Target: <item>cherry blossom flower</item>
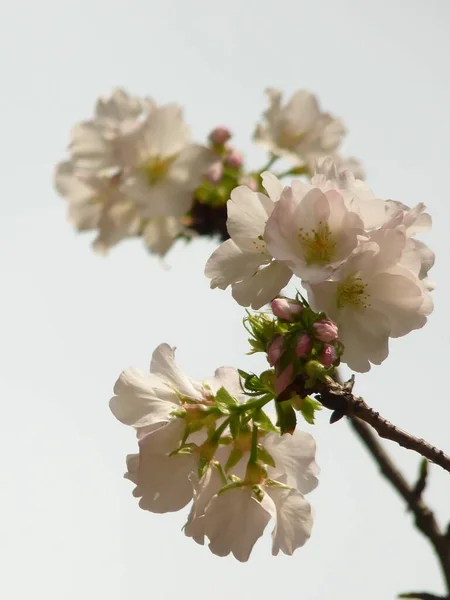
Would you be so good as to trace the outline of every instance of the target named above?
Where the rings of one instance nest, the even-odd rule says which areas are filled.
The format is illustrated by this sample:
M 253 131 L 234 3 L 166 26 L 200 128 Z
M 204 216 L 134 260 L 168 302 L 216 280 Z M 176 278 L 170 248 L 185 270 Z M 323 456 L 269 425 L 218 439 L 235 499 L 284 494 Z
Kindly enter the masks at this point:
M 296 275 L 306 281 L 316 283 L 327 279 L 350 255 L 359 243 L 359 238 L 364 232 L 363 223 L 360 217 L 349 209 L 340 193 L 335 190 L 324 191 L 299 181 L 294 181 L 291 186 L 284 189 L 265 226 L 264 237 L 268 251 L 274 258 L 284 261 Z
M 169 250 L 175 240 L 185 229 L 181 219 L 189 210 L 193 202 L 193 193 L 212 160 L 213 152 L 205 147 L 190 143 L 188 126 L 184 123 L 181 108 L 174 104 L 158 106 L 153 100 L 130 97 L 124 90 L 116 89 L 109 98 L 102 98 L 98 101 L 94 117 L 75 126 L 72 131 L 69 147 L 70 159 L 59 164 L 56 169 L 55 184 L 60 194 L 69 201 L 69 218 L 79 230 L 98 229 L 98 236 L 94 242 L 94 248 L 104 253 L 112 246 L 127 237 L 141 235 L 150 249 L 162 256 Z
M 370 370 L 370 363 L 379 364 L 388 356 L 388 337 L 399 337 L 423 326 L 432 310 L 432 301 L 418 275 L 403 266 L 399 262 L 407 241 L 405 233 L 400 229 L 384 229 L 372 233 L 370 242 L 362 244 L 333 276 L 330 280 L 316 284 L 306 284 L 309 300 L 315 309 L 324 311 L 329 317 L 335 321 L 339 329 L 339 339 L 344 346 L 343 360 L 355 371 L 364 372 Z
M 240 186 L 234 189 L 227 204 L 228 215 L 227 228 L 231 239 L 224 242 L 210 257 L 205 268 L 205 275 L 211 279 L 211 288 L 225 289 L 231 284 L 233 297 L 239 304 L 257 309 L 271 301 L 290 280 L 293 272 L 282 262 L 274 260 L 268 251 L 263 236 L 265 225 L 281 194 L 282 186 L 278 179 L 269 173 L 262 173 L 263 185 L 268 195 L 256 192 L 245 186 Z
M 282 92 L 273 88 L 266 91 L 269 101 L 269 108 L 263 113 L 263 122 L 257 125 L 254 136 L 255 141 L 261 144 L 274 154 L 285 156 L 292 160 L 297 164 L 310 164 L 318 157 L 333 153 L 340 143 L 345 133 L 345 129 L 341 121 L 334 118 L 327 113 L 321 112 L 316 98 L 310 91 L 298 89 L 286 105 L 282 105 Z

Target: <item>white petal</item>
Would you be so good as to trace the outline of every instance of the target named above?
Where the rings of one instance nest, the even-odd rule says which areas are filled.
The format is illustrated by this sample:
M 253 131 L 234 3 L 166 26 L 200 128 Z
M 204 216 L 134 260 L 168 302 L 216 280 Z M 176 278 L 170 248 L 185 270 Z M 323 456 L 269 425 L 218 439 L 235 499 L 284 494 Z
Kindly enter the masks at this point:
M 279 261 L 274 261 L 269 265 L 261 269 L 250 278 L 238 283 L 232 285 L 232 294 L 234 299 L 242 306 L 250 306 L 256 310 L 273 300 L 288 283 L 292 276 L 292 271 L 286 265 Z
M 154 424 L 168 421 L 172 412 L 179 408 L 179 401 L 175 392 L 156 376 L 147 375 L 135 368 L 130 368 L 122 372 L 114 387 L 115 396 L 110 399 L 110 408 L 115 417 L 123 423 L 137 428 L 144 427 Z
M 229 239 L 224 242 L 216 249 L 208 260 L 205 267 L 205 275 L 211 280 L 210 285 L 213 289 L 217 287 L 221 289 L 225 289 L 231 284 L 242 280 L 252 276 L 256 273 L 260 265 L 267 262 L 271 259 L 261 254 L 252 254 L 244 252 L 237 246 L 233 240 Z
M 153 353 L 150 368 L 151 373 L 159 376 L 163 381 L 172 386 L 179 393 L 188 398 L 200 400 L 203 398 L 203 388 L 200 384 L 191 380 L 185 376 L 176 364 L 174 358 L 176 349 L 171 347 L 167 344 L 163 343 L 158 346 Z
M 272 500 L 265 494 L 261 503 L 253 497 L 251 489 L 244 487 L 229 489 L 212 499 L 206 512 L 205 519 L 205 532 L 210 541 L 209 547 L 213 553 L 219 556 L 226 556 L 231 552 L 241 562 L 247 561 L 255 543 L 261 537 L 268 522 L 275 513 L 275 508 Z
M 184 508 L 192 498 L 193 492 L 190 476 L 194 473 L 198 463 L 198 456 L 194 454 L 177 454 L 169 456 L 165 453 L 170 450 L 175 450 L 184 429 L 184 424 L 181 419 L 173 419 L 169 424 L 149 434 L 140 440 L 139 466 L 135 481 L 137 486 L 132 494 L 136 497 L 141 497 L 139 505 L 142 509 L 157 513 L 172 512 Z
M 173 217 L 155 217 L 149 221 L 143 232 L 144 241 L 151 250 L 160 256 L 164 256 L 170 249 L 179 235 L 184 230 L 180 220 Z
M 276 525 L 272 533 L 272 554 L 277 555 L 281 549 L 284 554 L 291 555 L 298 548 L 304 545 L 310 537 L 313 523 L 313 519 L 310 505 L 299 491 L 294 489 L 271 488 L 267 487 L 266 490 L 273 500 L 276 506 L 277 513 L 276 520 Z
M 262 442 L 264 447 L 274 459 L 275 467 L 269 467 L 268 471 L 270 479 L 278 479 L 283 475 L 287 476 L 285 482 L 288 486 L 297 488 L 301 493 L 305 494 L 316 488 L 318 484 L 318 477 L 320 470 L 315 460 L 316 446 L 314 438 L 309 434 L 296 429 L 294 433 L 282 435 L 271 433 L 264 437 Z
M 265 250 L 265 245 L 263 242 L 258 244 L 258 239 L 263 235 L 266 222 L 273 209 L 274 204 L 271 199 L 261 193 L 251 191 L 247 186 L 239 186 L 232 191 L 230 199 L 227 204 L 228 219 L 227 220 L 227 229 L 232 239 L 242 251 L 267 254 Z
M 206 509 L 210 501 L 219 491 L 225 484 L 217 466 L 212 465 L 207 470 L 200 481 L 196 480 L 194 482 L 193 504 L 186 523 L 184 527 L 184 532 L 186 536 L 191 537 L 199 544 L 204 545 L 205 529 L 205 520 L 204 518 Z
M 273 174 L 266 171 L 261 174 L 262 184 L 267 192 L 269 197 L 273 202 L 277 202 L 279 200 L 284 187 L 281 181 Z

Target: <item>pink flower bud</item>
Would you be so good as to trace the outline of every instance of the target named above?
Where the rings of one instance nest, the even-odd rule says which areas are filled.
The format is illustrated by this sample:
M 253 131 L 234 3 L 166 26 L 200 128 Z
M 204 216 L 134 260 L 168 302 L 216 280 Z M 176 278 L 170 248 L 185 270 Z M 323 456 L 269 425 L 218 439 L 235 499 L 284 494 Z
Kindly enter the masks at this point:
M 338 337 L 338 328 L 335 323 L 328 319 L 323 319 L 313 324 L 313 328 L 315 332 L 315 336 L 319 341 L 324 342 L 330 342 L 335 341 Z
M 293 378 L 293 364 L 291 363 L 284 369 L 282 373 L 276 373 L 275 378 L 275 391 L 277 395 L 281 394 L 290 384 Z
M 216 184 L 220 182 L 222 178 L 223 174 L 223 164 L 219 161 L 217 161 L 211 164 L 206 172 L 205 176 L 207 180 L 211 183 Z
M 271 305 L 273 314 L 280 319 L 286 320 L 292 322 L 296 321 L 295 317 L 301 313 L 303 309 L 303 305 L 299 302 L 294 300 L 289 299 L 280 297 L 273 300 Z
M 243 162 L 243 159 L 242 154 L 237 151 L 233 150 L 227 155 L 225 159 L 225 163 L 228 167 L 236 169 L 242 166 Z
M 312 347 L 312 343 L 311 339 L 309 335 L 303 332 L 300 336 L 297 342 L 295 350 L 295 354 L 299 357 L 303 357 L 307 356 L 310 352 Z
M 209 136 L 210 141 L 215 145 L 221 146 L 225 144 L 232 136 L 231 131 L 227 127 L 223 126 L 219 126 L 212 130 Z
M 323 366 L 327 368 L 333 365 L 337 359 L 337 355 L 336 351 L 334 347 L 328 344 L 325 344 L 320 360 Z
M 283 350 L 284 339 L 282 335 L 276 335 L 270 342 L 267 354 L 268 354 L 269 364 L 273 366 L 280 360 Z

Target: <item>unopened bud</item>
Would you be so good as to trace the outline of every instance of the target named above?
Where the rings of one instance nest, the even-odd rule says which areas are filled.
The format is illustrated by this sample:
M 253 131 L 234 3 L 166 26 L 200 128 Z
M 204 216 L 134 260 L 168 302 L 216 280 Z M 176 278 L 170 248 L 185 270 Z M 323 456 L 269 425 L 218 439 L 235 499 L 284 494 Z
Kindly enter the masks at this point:
M 282 335 L 276 335 L 271 341 L 269 345 L 267 353 L 268 355 L 269 365 L 274 366 L 279 361 L 283 353 L 283 349 L 284 339 Z
M 216 184 L 220 182 L 222 178 L 223 174 L 223 165 L 219 160 L 210 165 L 206 172 L 205 176 L 207 180 L 211 183 Z
M 296 321 L 296 316 L 300 314 L 303 309 L 303 305 L 298 301 L 286 298 L 279 297 L 273 300 L 271 304 L 272 311 L 274 315 L 280 319 L 286 320 L 292 322 Z
M 311 360 L 306 363 L 305 367 L 305 372 L 308 376 L 313 381 L 317 379 L 321 380 L 324 374 L 324 367 L 322 363 L 316 360 Z
M 316 339 L 322 342 L 330 342 L 335 341 L 338 337 L 338 327 L 334 322 L 329 319 L 323 319 L 313 324 L 313 327 Z
M 291 363 L 280 373 L 276 373 L 275 378 L 275 391 L 277 395 L 280 395 L 290 384 L 293 378 L 293 364 Z
M 330 367 L 334 364 L 337 359 L 337 354 L 335 349 L 332 345 L 326 344 L 323 349 L 320 360 L 323 366 L 327 367 L 326 368 Z
M 295 350 L 295 354 L 299 357 L 303 357 L 307 356 L 310 352 L 312 348 L 312 342 L 310 337 L 307 333 L 302 333 L 299 338 L 296 345 Z
M 225 160 L 225 164 L 229 167 L 235 169 L 239 168 L 242 166 L 243 162 L 243 158 L 242 154 L 237 151 L 233 150 L 226 156 Z
M 225 144 L 232 136 L 231 131 L 227 127 L 223 126 L 219 126 L 212 130 L 209 136 L 210 141 L 215 145 L 221 146 Z

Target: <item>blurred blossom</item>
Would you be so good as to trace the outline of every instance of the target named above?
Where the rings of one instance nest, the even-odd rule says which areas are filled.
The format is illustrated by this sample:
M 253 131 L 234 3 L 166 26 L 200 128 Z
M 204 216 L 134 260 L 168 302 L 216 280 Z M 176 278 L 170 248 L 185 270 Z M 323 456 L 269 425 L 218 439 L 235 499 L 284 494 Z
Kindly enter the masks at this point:
M 286 104 L 282 105 L 282 91 L 270 88 L 266 91 L 269 101 L 269 108 L 264 112 L 262 121 L 257 125 L 254 136 L 255 141 L 265 147 L 275 155 L 285 156 L 298 165 L 310 165 L 316 158 L 333 153 L 340 144 L 345 133 L 345 129 L 341 121 L 326 113 L 321 112 L 316 97 L 310 92 L 306 90 L 298 90 Z

